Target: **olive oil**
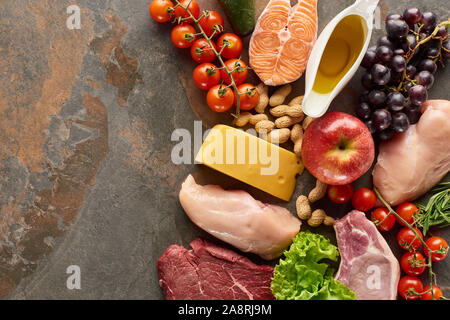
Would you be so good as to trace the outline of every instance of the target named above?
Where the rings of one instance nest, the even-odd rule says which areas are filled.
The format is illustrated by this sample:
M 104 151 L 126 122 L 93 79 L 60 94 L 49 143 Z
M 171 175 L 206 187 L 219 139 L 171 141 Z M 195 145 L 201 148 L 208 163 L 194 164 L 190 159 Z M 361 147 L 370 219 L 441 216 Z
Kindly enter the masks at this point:
M 313 86 L 313 91 L 323 94 L 330 93 L 354 64 L 361 52 L 367 35 L 367 27 L 363 18 L 358 15 L 349 15 L 341 20 L 337 25 L 331 35 L 323 52 L 315 80 Z

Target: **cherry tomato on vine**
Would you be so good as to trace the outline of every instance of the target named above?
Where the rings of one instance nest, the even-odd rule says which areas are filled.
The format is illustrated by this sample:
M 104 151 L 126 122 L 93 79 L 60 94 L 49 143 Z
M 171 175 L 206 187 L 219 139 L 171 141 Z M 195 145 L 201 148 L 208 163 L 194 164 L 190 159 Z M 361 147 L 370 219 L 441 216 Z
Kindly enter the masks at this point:
M 328 198 L 333 202 L 335 203 L 342 204 L 347 202 L 352 198 L 353 192 L 353 188 L 350 183 L 346 185 L 329 185 L 327 189 Z
M 408 224 L 412 225 L 414 222 L 414 218 L 415 214 L 419 212 L 418 208 L 412 203 L 407 202 L 400 204 L 396 209 L 396 213 L 405 220 Z M 401 220 L 397 218 L 397 220 L 402 226 L 406 226 L 405 225 Z
M 224 34 L 220 36 L 217 42 L 217 46 L 219 51 L 224 58 L 229 59 L 235 58 L 239 57 L 242 51 L 243 47 L 243 45 L 241 39 L 236 34 L 232 33 L 224 33 Z
M 214 38 L 215 37 L 224 31 L 224 20 L 222 16 L 218 12 L 210 10 L 206 10 L 204 11 L 203 11 L 201 19 L 199 21 L 200 26 L 206 34 L 209 38 L 210 37 L 214 34 Z
M 209 43 L 206 39 L 202 38 L 200 38 L 195 41 L 192 45 L 190 50 L 192 59 L 198 63 L 202 63 L 211 62 L 215 60 L 216 56 Z M 214 43 L 212 43 L 214 49 L 217 49 Z
M 205 91 L 220 83 L 221 80 L 219 71 L 215 65 L 210 63 L 203 63 L 198 66 L 194 69 L 193 76 L 194 81 L 198 88 Z
M 170 9 L 174 6 L 171 0 L 153 0 L 150 5 L 149 8 L 149 12 L 152 18 L 156 21 L 160 23 L 169 22 L 171 18 Z
M 171 39 L 175 46 L 179 48 L 188 48 L 192 45 L 195 40 L 195 35 L 196 33 L 195 28 L 188 24 L 181 24 L 174 27 L 171 33 Z
M 443 238 L 435 236 L 428 238 L 425 242 L 432 252 L 431 253 L 431 259 L 436 262 L 438 261 L 442 261 L 447 256 L 449 248 L 447 243 Z M 424 246 L 424 252 L 426 257 L 428 257 L 429 253 L 428 249 Z
M 410 276 L 405 276 L 400 279 L 400 280 L 398 284 L 398 293 L 403 299 L 410 300 L 415 300 L 420 299 L 420 295 L 423 291 L 423 285 L 421 281 L 421 280 L 416 277 Z
M 400 264 L 402 269 L 407 275 L 414 276 L 418 276 L 422 274 L 425 270 L 426 265 L 426 261 L 423 255 L 419 252 L 406 252 L 408 253 L 404 253 L 400 260 Z
M 224 85 L 220 84 L 213 87 L 208 91 L 207 96 L 207 103 L 211 110 L 218 112 L 224 112 L 228 110 L 233 106 L 235 95 L 232 89 Z
M 185 8 L 187 8 L 189 11 L 194 17 L 196 19 L 199 17 L 200 13 L 200 8 L 196 0 L 181 0 L 180 3 L 181 6 L 177 6 L 174 10 L 173 13 L 176 18 L 180 19 L 185 18 L 190 18 L 186 20 L 181 21 L 184 23 L 192 23 L 193 21 L 188 12 Z
M 417 238 L 413 231 L 407 227 L 404 227 L 398 232 L 397 237 L 397 243 L 404 249 L 408 251 L 414 250 L 418 250 L 421 247 L 422 243 L 420 239 L 422 239 L 423 239 L 423 236 L 420 230 L 414 227 L 412 227 L 416 232 L 419 236 L 421 238 Z
M 430 288 L 430 284 L 423 289 L 423 293 L 421 296 L 421 300 L 433 300 L 433 296 L 434 294 L 434 300 L 439 300 L 443 295 L 443 294 L 440 288 L 434 285 L 432 287 L 433 294 L 432 294 Z
M 225 65 L 227 69 L 228 70 L 232 73 L 232 77 L 236 85 L 240 85 L 240 84 L 244 83 L 247 78 L 248 75 L 248 71 L 247 66 L 242 60 L 238 59 L 232 59 L 225 61 Z M 223 80 L 226 84 L 230 84 L 231 80 L 227 73 L 224 69 L 221 69 L 221 75 Z
M 363 212 L 368 211 L 374 207 L 376 203 L 377 198 L 374 192 L 371 190 L 367 188 L 359 188 L 353 195 L 352 200 L 352 204 L 354 208 L 355 209 Z
M 254 86 L 250 84 L 246 83 L 238 86 L 238 91 L 241 95 L 240 96 L 240 110 L 247 111 L 252 109 L 258 104 L 259 100 L 259 94 L 255 86 Z M 234 102 L 236 106 L 237 104 L 237 97 L 235 94 L 235 100 Z
M 382 207 L 384 208 L 377 208 L 372 212 L 371 216 L 372 220 L 379 230 L 383 231 L 387 231 L 391 230 L 394 226 L 396 221 L 395 216 L 394 214 L 390 213 L 389 209 Z

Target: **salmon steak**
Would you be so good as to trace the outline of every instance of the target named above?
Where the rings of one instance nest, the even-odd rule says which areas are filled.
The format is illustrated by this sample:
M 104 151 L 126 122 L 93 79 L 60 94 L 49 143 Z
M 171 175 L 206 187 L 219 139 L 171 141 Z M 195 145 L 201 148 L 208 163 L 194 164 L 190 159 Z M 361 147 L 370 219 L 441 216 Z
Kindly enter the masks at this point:
M 308 59 L 317 36 L 317 0 L 298 0 L 297 4 L 291 7 L 290 0 L 270 0 L 268 4 L 258 19 L 255 29 L 250 40 L 249 53 L 249 59 L 250 65 L 257 75 L 266 85 L 275 86 L 291 83 L 301 77 L 306 67 Z

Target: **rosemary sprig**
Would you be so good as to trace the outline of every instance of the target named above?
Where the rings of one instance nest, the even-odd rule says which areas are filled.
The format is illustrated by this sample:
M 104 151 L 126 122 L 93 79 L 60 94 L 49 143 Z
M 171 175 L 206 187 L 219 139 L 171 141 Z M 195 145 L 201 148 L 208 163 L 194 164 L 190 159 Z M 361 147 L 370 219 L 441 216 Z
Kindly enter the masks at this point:
M 439 184 L 436 188 L 431 191 L 435 194 L 429 199 L 427 205 L 421 204 L 416 204 L 420 211 L 415 218 L 417 225 L 423 228 L 423 233 L 425 236 L 430 227 L 435 226 L 444 227 L 450 225 L 450 182 L 445 182 Z

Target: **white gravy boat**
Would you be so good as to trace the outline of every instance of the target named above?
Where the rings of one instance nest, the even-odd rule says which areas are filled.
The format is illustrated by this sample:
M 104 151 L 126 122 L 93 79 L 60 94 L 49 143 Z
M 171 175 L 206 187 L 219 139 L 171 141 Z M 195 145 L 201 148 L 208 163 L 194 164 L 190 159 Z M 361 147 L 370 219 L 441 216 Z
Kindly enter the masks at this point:
M 356 0 L 355 3 L 338 14 L 324 29 L 318 38 L 311 52 L 306 71 L 305 88 L 305 92 L 303 102 L 303 112 L 309 116 L 316 118 L 322 116 L 327 110 L 333 100 L 344 87 L 356 72 L 366 52 L 370 42 L 373 26 L 374 12 L 377 6 L 379 0 Z M 333 32 L 336 27 L 343 19 L 350 15 L 359 15 L 362 19 L 365 37 L 363 46 L 356 60 L 347 72 L 335 86 L 331 92 L 324 94 L 313 90 L 314 85 L 323 53 Z

